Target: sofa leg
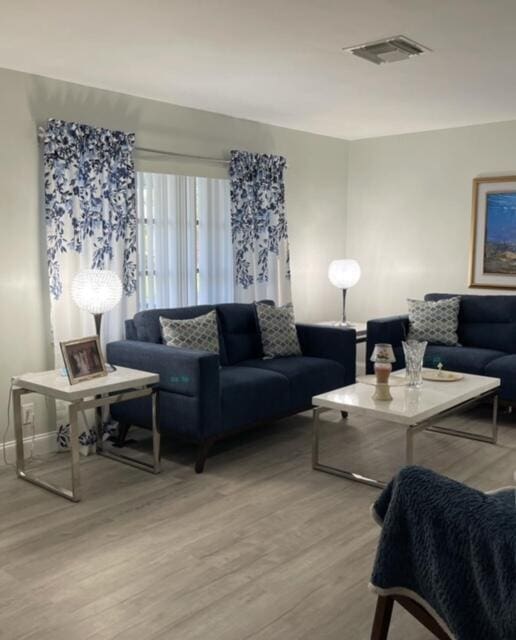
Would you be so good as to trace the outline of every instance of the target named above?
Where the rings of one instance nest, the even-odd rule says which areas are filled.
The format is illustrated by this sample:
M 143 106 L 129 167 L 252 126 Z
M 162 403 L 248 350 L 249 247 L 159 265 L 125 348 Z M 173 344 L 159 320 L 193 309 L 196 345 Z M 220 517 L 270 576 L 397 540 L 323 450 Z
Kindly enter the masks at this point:
M 118 434 L 114 446 L 121 448 L 125 446 L 128 432 L 132 424 L 126 423 L 118 423 Z
M 391 596 L 378 596 L 374 620 L 371 635 L 371 640 L 387 640 L 393 608 L 394 600 Z
M 202 442 L 199 447 L 195 464 L 195 473 L 199 474 L 203 473 L 205 465 L 206 460 L 213 445 L 215 441 L 214 439 L 209 439 Z
M 348 413 L 347 411 L 341 411 L 341 415 L 342 419 L 346 420 L 347 419 L 349 414 Z

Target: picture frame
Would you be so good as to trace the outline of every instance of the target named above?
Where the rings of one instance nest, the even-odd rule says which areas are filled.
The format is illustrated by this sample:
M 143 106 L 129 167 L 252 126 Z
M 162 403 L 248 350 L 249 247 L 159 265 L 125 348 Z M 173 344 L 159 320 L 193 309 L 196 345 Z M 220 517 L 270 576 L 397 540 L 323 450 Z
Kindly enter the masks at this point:
M 83 338 L 60 342 L 61 351 L 69 381 L 71 385 L 81 382 L 99 377 L 107 376 L 108 372 L 105 363 L 100 344 L 99 337 L 95 335 Z
M 473 179 L 471 245 L 470 250 L 470 270 L 469 287 L 474 288 L 504 289 L 516 290 L 516 175 L 510 176 L 481 177 Z

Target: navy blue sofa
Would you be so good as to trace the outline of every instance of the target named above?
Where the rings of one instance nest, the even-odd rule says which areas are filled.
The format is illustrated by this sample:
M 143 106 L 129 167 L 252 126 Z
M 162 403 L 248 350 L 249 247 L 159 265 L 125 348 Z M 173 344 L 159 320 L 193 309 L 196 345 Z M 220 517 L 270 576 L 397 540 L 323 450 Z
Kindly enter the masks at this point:
M 210 447 L 216 440 L 238 431 L 310 409 L 313 395 L 355 383 L 355 331 L 303 324 L 296 325 L 303 356 L 264 359 L 254 305 L 233 303 L 142 311 L 126 322 L 126 340 L 109 343 L 107 347 L 107 361 L 112 364 L 154 372 L 160 374 L 159 393 L 160 428 L 163 435 L 169 434 L 199 444 L 199 451 L 195 467 L 197 472 L 202 472 Z M 220 354 L 169 347 L 162 343 L 159 316 L 180 319 L 191 318 L 207 313 L 213 309 L 217 311 L 220 342 Z M 151 428 L 150 400 L 145 398 L 112 405 L 111 416 L 119 422 L 122 444 L 130 424 Z
M 460 295 L 459 328 L 458 327 L 459 346 L 428 345 L 424 363 L 425 367 L 435 367 L 440 361 L 447 370 L 501 378 L 500 398 L 509 402 L 516 400 L 516 296 L 506 295 Z M 373 367 L 369 359 L 375 343 L 387 342 L 393 345 L 396 361 L 392 369 L 399 369 L 405 367 L 403 351 L 401 344 L 408 332 L 408 315 L 370 320 L 367 325 L 366 369 L 372 373 Z M 438 300 L 452 297 L 460 294 L 447 294 L 434 293 L 425 295 L 425 300 Z

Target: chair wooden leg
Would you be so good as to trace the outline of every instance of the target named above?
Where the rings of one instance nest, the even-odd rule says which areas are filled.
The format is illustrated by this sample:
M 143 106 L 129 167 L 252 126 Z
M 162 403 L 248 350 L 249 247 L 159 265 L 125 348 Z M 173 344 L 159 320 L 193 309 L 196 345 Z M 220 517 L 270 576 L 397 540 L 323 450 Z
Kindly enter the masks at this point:
M 391 619 L 394 602 L 393 598 L 389 596 L 378 596 L 375 614 L 371 636 L 371 640 L 387 640 Z
M 197 456 L 195 464 L 195 472 L 198 474 L 203 473 L 206 461 L 212 446 L 216 440 L 213 439 L 209 439 L 202 442 L 199 447 Z
M 449 635 L 445 632 L 433 617 L 420 605 L 409 597 L 400 596 L 396 596 L 395 600 L 409 612 L 439 640 L 451 640 Z

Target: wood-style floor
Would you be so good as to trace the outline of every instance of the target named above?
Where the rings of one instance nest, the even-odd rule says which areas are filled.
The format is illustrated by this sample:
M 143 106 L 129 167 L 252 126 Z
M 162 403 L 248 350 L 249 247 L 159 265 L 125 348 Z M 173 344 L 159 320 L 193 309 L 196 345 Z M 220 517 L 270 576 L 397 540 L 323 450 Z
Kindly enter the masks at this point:
M 368 639 L 376 600 L 367 587 L 379 531 L 369 516 L 369 506 L 378 494 L 378 490 L 310 470 L 311 415 L 303 414 L 235 439 L 218 448 L 208 462 L 206 472 L 198 477 L 192 471 L 193 451 L 169 444 L 164 453 L 164 472 L 157 477 L 103 458 L 91 457 L 81 462 L 85 501 L 75 505 L 15 478 L 13 469 L 0 470 L 0 638 L 12 640 L 364 640 Z M 495 446 L 432 433 L 422 434 L 416 441 L 417 462 L 485 490 L 514 483 L 516 464 L 516 417 L 501 416 L 500 444 Z M 404 451 L 402 430 L 396 426 L 366 420 L 357 413 L 344 422 L 336 412 L 323 414 L 322 459 L 381 477 L 393 475 Z M 430 636 L 408 615 L 395 608 L 390 640 L 422 640 Z M 50 459 L 33 463 L 50 478 L 68 481 L 68 454 L 59 454 Z M 487 407 L 447 422 L 488 432 L 490 415 Z

